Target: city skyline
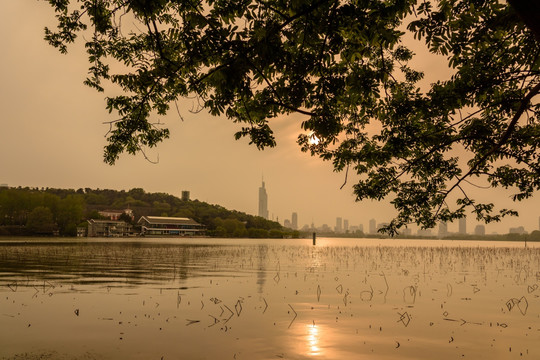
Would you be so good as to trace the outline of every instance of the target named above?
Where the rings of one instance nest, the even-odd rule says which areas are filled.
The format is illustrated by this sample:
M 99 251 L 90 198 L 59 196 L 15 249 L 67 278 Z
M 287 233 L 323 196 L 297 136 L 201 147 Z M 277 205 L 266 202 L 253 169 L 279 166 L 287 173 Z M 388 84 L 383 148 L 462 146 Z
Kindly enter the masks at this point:
M 527 234 L 536 231 L 540 231 L 540 215 L 538 218 L 538 228 L 527 229 L 523 226 L 511 227 L 504 231 L 487 233 L 485 224 L 477 224 L 471 233 L 467 231 L 467 218 L 462 218 L 454 223 L 449 223 L 454 226 L 449 230 L 448 223 L 440 222 L 435 228 L 429 229 L 422 229 L 418 228 L 414 231 L 410 227 L 400 229 L 400 235 L 408 235 L 431 236 L 435 234 L 439 237 L 445 237 L 453 234 L 458 235 L 488 235 L 495 234 L 499 235 L 512 234 Z M 315 230 L 325 232 L 344 233 L 353 233 L 358 230 L 367 234 L 377 234 L 380 227 L 389 223 L 384 222 L 378 223 L 376 219 L 370 219 L 368 223 L 369 231 L 364 232 L 364 223 L 353 223 L 349 224 L 349 219 L 345 219 L 340 217 L 336 217 L 336 224 L 332 229 L 326 222 L 318 226 L 312 223 L 311 225 L 306 224 L 300 229 L 306 231 L 313 231 Z M 292 225 L 291 221 L 285 218 L 283 226 Z
M 446 223 L 441 222 L 432 229 L 420 229 L 419 227 L 411 226 L 400 229 L 400 234 L 409 235 L 431 236 L 435 232 L 440 238 L 452 234 L 470 234 L 482 235 L 497 234 L 520 233 L 529 233 L 536 230 L 540 230 L 540 216 L 538 216 L 538 227 L 531 226 L 530 228 L 520 224 L 514 224 L 506 229 L 501 228 L 497 231 L 488 232 L 489 224 L 479 223 L 474 220 L 470 223 L 475 224 L 473 232 L 467 232 L 467 216 L 454 222 Z M 363 232 L 364 227 L 364 223 L 360 222 L 356 224 L 352 221 L 349 225 L 349 219 L 339 216 L 335 217 L 335 225 L 333 228 L 328 225 L 328 222 L 324 222 L 318 226 L 313 222 L 311 224 L 305 223 L 301 228 L 298 224 L 298 212 L 292 212 L 291 218 L 283 217 L 281 222 L 279 221 L 279 217 L 270 219 L 271 220 L 278 221 L 284 226 L 295 230 L 300 229 L 312 231 L 313 230 L 320 230 L 324 232 L 346 233 L 349 227 Z M 366 234 L 376 234 L 381 226 L 389 224 L 385 221 L 379 222 L 372 217 L 366 224 L 369 230 Z M 261 191 L 263 191 L 264 204 L 267 204 L 267 197 L 264 178 L 261 187 L 259 187 L 259 216 L 261 216 Z M 267 208 L 265 213 L 270 214 Z

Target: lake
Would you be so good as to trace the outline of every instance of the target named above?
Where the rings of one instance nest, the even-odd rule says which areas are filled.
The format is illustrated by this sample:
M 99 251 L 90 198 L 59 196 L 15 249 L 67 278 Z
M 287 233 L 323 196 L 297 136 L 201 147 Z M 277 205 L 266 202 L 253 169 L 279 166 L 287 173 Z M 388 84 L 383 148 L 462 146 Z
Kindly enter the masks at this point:
M 288 240 L 219 239 L 6 239 L 0 240 L 0 359 L 370 359 L 540 359 L 540 244 L 497 242 L 371 239 L 319 239 L 314 247 L 310 239 Z

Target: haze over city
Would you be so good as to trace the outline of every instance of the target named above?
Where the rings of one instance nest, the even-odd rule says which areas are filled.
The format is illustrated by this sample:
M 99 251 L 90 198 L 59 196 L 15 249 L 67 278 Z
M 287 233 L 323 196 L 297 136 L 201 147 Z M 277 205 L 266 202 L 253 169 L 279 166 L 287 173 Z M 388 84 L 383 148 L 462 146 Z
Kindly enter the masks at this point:
M 233 135 L 241 127 L 223 118 L 213 117 L 204 112 L 194 113 L 195 100 L 186 99 L 179 102 L 179 114 L 173 111 L 159 120 L 171 129 L 171 138 L 146 153 L 149 159 L 159 163 L 153 164 L 142 156 L 123 155 L 114 167 L 103 163 L 103 148 L 108 127 L 104 122 L 115 119 L 105 109 L 104 96 L 115 89 L 106 89 L 106 94 L 98 93 L 83 85 L 88 68 L 87 57 L 80 41 L 72 46 L 68 55 L 62 55 L 43 40 L 43 26 L 55 26 L 54 14 L 48 3 L 32 1 L 12 1 L 0 3 L 0 27 L 5 35 L 2 41 L 4 55 L 0 60 L 2 127 L 0 135 L 0 182 L 13 186 L 72 188 L 105 188 L 120 189 L 141 188 L 151 192 L 164 192 L 179 196 L 182 190 L 190 190 L 192 198 L 252 214 L 257 214 L 259 187 L 264 176 L 268 197 L 269 218 L 282 222 L 296 212 L 299 227 L 309 224 L 335 226 L 336 216 L 348 220 L 350 225 L 367 227 L 370 219 L 375 218 L 378 223 L 389 221 L 395 212 L 389 204 L 369 201 L 355 203 L 351 188 L 355 178 L 350 173 L 344 187 L 345 173 L 333 173 L 332 165 L 301 152 L 295 140 L 300 132 L 301 114 L 272 121 L 278 144 L 276 148 L 259 151 L 246 140 L 235 141 Z M 510 227 L 522 226 L 529 232 L 538 229 L 539 195 L 519 203 L 512 203 L 506 191 L 477 189 L 478 200 L 495 202 L 497 206 L 520 210 L 520 218 L 507 218 L 499 223 L 486 225 L 486 232 L 507 233 Z M 471 233 L 477 223 L 471 216 L 468 220 L 468 229 Z M 456 223 L 448 225 L 449 231 L 458 231 Z M 435 71 L 437 64 L 433 63 L 427 68 Z

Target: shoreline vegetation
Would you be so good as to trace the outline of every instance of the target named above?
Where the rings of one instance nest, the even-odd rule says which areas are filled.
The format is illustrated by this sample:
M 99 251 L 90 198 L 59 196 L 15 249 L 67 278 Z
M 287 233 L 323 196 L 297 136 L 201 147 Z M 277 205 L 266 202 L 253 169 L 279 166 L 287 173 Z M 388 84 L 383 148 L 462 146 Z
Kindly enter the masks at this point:
M 188 217 L 206 226 L 206 237 L 238 238 L 307 238 L 312 236 L 314 229 L 307 232 L 285 228 L 277 222 L 233 210 L 229 210 L 219 205 L 210 204 L 196 200 L 182 199 L 166 193 L 148 193 L 139 187 L 129 190 L 92 189 L 88 188 L 75 190 L 71 189 L 39 188 L 18 187 L 14 188 L 2 187 L 0 191 L 0 237 L 46 237 L 57 236 L 70 237 L 77 236 L 77 229 L 88 227 L 88 219 L 108 219 L 99 212 L 115 210 L 119 211 L 130 210 L 131 216 L 123 212 L 119 219 L 135 227 L 140 216 L 159 216 Z M 400 235 L 394 237 L 400 239 L 484 240 L 525 242 L 530 241 L 540 241 L 540 231 L 536 230 L 528 234 L 489 234 L 485 235 L 463 234 L 451 234 L 441 238 L 436 236 Z M 318 237 L 361 238 L 392 238 L 383 234 L 367 234 L 360 231 L 351 233 L 317 232 Z
M 0 236 L 63 236 L 70 237 L 77 236 L 79 229 L 88 227 L 88 220 L 112 220 L 102 214 L 113 211 L 122 213 L 116 220 L 124 221 L 137 229 L 137 220 L 144 216 L 183 217 L 190 218 L 206 227 L 206 237 L 235 237 L 268 238 L 299 237 L 299 232 L 282 227 L 279 223 L 241 212 L 227 209 L 219 205 L 210 204 L 196 200 L 182 199 L 166 193 L 148 193 L 139 187 L 127 191 L 120 190 L 80 188 L 76 190 L 72 189 L 4 187 L 0 189 Z

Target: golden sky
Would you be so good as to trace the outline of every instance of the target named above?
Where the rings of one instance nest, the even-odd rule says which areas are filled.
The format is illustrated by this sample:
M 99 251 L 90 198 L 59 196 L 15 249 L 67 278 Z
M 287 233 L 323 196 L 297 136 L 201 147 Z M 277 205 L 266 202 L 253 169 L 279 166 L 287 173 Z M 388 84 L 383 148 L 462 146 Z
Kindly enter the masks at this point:
M 140 187 L 150 192 L 164 192 L 179 196 L 182 190 L 189 190 L 193 198 L 256 215 L 258 190 L 263 173 L 267 188 L 269 213 L 281 222 L 297 211 L 300 226 L 314 222 L 317 227 L 325 223 L 334 228 L 336 216 L 348 219 L 350 225 L 363 225 L 366 231 L 370 219 L 375 218 L 379 222 L 389 221 L 394 211 L 389 205 L 372 202 L 355 203 L 350 182 L 340 191 L 345 175 L 333 173 L 331 165 L 301 152 L 295 141 L 300 131 L 301 116 L 278 119 L 273 122 L 278 144 L 277 148 L 259 151 L 245 140 L 235 141 L 232 134 L 240 127 L 224 118 L 216 118 L 204 113 L 192 114 L 192 100 L 179 101 L 183 122 L 174 110 L 161 120 L 171 129 L 171 138 L 147 153 L 151 159 L 159 159 L 159 164 L 152 164 L 140 156 L 123 155 L 113 167 L 103 163 L 102 158 L 108 126 L 102 122 L 115 119 L 105 109 L 104 95 L 83 85 L 88 66 L 81 41 L 71 47 L 68 55 L 62 55 L 43 40 L 43 26 L 54 26 L 54 13 L 46 2 L 31 0 L 1 0 L 0 7 L 1 54 L 0 59 L 0 107 L 1 111 L 0 150 L 0 182 L 11 186 L 127 189 Z M 537 196 L 514 207 L 521 211 L 521 217 L 486 226 L 486 232 L 507 233 L 510 226 L 523 225 L 528 232 L 539 228 L 540 200 Z M 476 196 L 485 201 L 494 199 L 504 207 L 513 206 L 506 193 L 499 191 L 483 191 Z M 428 79 L 449 71 L 435 58 L 430 58 L 430 63 L 422 64 Z M 468 231 L 472 232 L 476 223 L 472 218 L 468 222 Z M 457 231 L 457 224 L 449 224 L 449 231 Z

